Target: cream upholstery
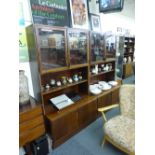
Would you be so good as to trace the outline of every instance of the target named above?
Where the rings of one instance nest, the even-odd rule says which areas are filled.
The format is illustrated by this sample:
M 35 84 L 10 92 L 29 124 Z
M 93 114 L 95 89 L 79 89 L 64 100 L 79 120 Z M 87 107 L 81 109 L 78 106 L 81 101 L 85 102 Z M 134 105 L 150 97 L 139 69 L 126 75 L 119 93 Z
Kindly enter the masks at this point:
M 122 85 L 120 88 L 120 95 L 119 93 L 120 105 L 121 115 L 114 117 L 107 121 L 106 122 L 104 125 L 105 138 L 106 137 L 108 137 L 109 141 L 110 142 L 111 142 L 121 149 L 121 150 L 125 150 L 126 153 L 130 154 L 134 154 L 135 150 L 135 120 L 134 122 L 135 116 L 135 86 L 133 85 Z M 104 113 L 103 110 L 102 112 Z M 106 138 L 105 139 L 106 141 Z
M 135 148 L 135 143 L 134 139 L 135 135 L 135 124 L 133 120 L 134 119 L 127 118 L 129 117 L 121 116 L 117 116 L 107 122 L 104 127 L 105 134 L 108 135 L 113 142 L 118 144 L 121 148 L 122 147 L 130 152 L 134 152 Z
M 133 119 L 135 118 L 135 86 L 133 85 L 125 84 L 127 85 L 122 85 L 120 89 L 119 100 L 120 98 L 120 104 L 121 114 L 125 116 L 129 117 Z

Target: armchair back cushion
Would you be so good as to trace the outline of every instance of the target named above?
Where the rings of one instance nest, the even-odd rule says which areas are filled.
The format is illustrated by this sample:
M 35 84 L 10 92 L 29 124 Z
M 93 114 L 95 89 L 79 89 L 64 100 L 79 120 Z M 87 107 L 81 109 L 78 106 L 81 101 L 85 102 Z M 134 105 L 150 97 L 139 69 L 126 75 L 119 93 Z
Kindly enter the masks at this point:
M 135 119 L 135 85 L 127 84 L 125 84 L 121 86 L 119 94 L 120 104 L 120 106 L 121 114 L 128 117 L 132 119 Z

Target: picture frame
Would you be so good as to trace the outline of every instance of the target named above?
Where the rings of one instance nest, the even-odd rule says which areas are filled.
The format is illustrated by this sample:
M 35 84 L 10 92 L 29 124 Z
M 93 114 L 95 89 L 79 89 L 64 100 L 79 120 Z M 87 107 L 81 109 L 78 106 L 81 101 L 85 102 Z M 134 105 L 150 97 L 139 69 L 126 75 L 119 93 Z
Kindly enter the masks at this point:
M 49 25 L 53 26 L 57 26 L 68 27 L 70 26 L 69 13 L 69 4 L 68 0 L 61 0 L 61 2 L 57 0 L 31 0 L 29 1 L 31 13 L 32 18 L 32 22 L 35 24 Z
M 88 6 L 89 8 L 88 3 L 88 1 L 86 0 L 69 0 L 70 6 L 71 20 L 71 24 L 73 28 L 89 29 L 89 20 L 88 13 L 89 11 Z
M 100 0 L 99 3 L 99 12 L 105 13 L 109 13 L 122 11 L 124 4 L 124 0 Z
M 90 20 L 91 24 L 89 25 L 91 25 L 91 29 L 94 31 L 100 32 L 101 30 L 100 16 L 95 14 L 90 14 Z

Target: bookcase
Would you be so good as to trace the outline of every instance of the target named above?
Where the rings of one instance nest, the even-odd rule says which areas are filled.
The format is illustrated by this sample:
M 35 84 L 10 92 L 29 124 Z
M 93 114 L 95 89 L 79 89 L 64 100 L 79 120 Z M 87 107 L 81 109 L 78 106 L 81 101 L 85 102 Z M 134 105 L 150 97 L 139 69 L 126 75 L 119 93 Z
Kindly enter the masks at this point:
M 115 80 L 115 59 L 114 50 L 110 56 L 110 54 L 106 55 L 106 43 L 104 34 L 86 30 L 80 29 L 51 26 L 48 26 L 36 24 L 37 25 L 31 25 L 26 28 L 28 46 L 30 61 L 30 66 L 32 78 L 33 87 L 35 98 L 41 102 L 45 120 L 46 131 L 52 139 L 53 143 L 53 148 L 57 147 L 65 141 L 70 137 L 79 131 L 93 121 L 99 116 L 97 110 L 98 107 L 114 104 L 118 101 L 118 95 L 120 84 L 114 87 L 107 91 L 105 91 L 98 95 L 92 95 L 89 91 L 89 85 L 94 84 L 100 81 L 108 81 Z M 50 102 L 51 98 L 58 96 L 62 94 L 78 94 L 80 97 L 80 99 L 76 101 L 71 105 L 63 109 L 59 110 Z M 93 68 L 97 66 L 98 70 L 97 74 L 93 74 Z

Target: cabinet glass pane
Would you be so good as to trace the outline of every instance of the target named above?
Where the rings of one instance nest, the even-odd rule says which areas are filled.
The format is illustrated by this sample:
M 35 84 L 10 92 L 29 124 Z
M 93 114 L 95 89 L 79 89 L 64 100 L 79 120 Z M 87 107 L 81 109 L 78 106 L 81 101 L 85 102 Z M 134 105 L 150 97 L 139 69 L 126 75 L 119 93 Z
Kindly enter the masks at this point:
M 91 61 L 99 61 L 103 60 L 105 55 L 105 52 L 104 47 L 105 49 L 104 44 L 104 36 L 98 33 L 91 33 L 91 39 L 90 37 L 91 41 L 90 43 L 91 47 L 91 59 L 90 57 Z
M 87 42 L 87 34 L 84 32 L 69 32 L 69 43 L 70 59 L 70 64 L 72 65 L 83 64 L 87 63 L 87 45 L 88 47 Z
M 65 32 L 61 30 L 56 30 L 40 28 L 38 33 L 39 37 L 40 57 L 41 61 L 41 66 L 42 70 L 46 70 L 63 67 L 66 66 L 66 60 L 65 37 Z
M 115 39 L 115 35 L 109 35 L 105 37 L 106 51 L 107 55 L 115 56 L 116 50 Z

